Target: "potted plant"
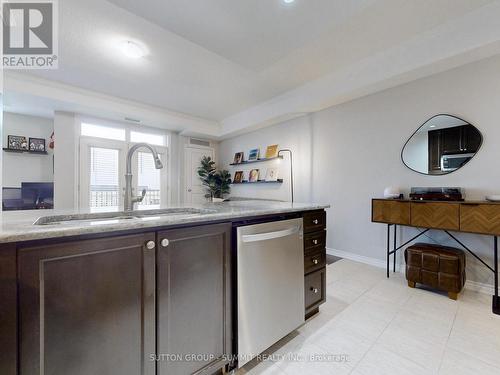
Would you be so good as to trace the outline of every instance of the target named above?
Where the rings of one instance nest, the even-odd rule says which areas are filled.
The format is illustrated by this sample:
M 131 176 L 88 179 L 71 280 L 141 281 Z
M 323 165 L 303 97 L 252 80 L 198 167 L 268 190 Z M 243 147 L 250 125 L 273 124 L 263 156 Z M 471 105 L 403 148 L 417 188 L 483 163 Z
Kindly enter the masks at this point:
M 211 158 L 206 156 L 202 158 L 200 167 L 198 169 L 198 174 L 202 182 L 202 185 L 206 187 L 207 193 L 204 197 L 210 198 L 211 202 L 217 201 L 221 201 L 224 199 L 224 195 L 230 193 L 231 174 L 226 170 L 217 171 L 215 163 Z

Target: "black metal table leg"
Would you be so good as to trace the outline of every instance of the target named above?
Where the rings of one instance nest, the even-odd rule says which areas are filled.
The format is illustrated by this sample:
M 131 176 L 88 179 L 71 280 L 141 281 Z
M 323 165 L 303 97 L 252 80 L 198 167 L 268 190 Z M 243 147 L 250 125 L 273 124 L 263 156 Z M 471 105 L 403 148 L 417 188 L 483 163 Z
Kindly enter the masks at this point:
M 498 292 L 498 280 L 499 276 L 498 273 L 498 238 L 496 235 L 494 238 L 494 293 L 492 307 L 493 313 L 500 315 L 500 300 Z
M 396 270 L 396 262 L 397 244 L 397 225 L 394 225 L 394 244 L 393 251 L 394 249 L 393 259 L 393 271 L 395 274 Z
M 387 278 L 389 278 L 390 266 L 390 232 L 391 224 L 388 224 L 387 229 Z

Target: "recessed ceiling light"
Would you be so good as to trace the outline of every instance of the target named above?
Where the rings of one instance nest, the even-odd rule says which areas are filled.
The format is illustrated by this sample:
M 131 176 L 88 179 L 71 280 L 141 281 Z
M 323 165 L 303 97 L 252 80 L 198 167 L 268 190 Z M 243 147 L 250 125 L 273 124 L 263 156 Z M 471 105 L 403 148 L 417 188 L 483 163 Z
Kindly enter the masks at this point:
M 124 54 L 128 57 L 136 59 L 143 57 L 146 55 L 146 51 L 143 47 L 136 43 L 128 40 L 123 42 L 122 43 L 121 47 Z
M 291 4 L 295 2 L 295 0 L 282 0 L 283 3 L 287 4 Z
M 437 125 L 431 125 L 428 127 L 433 128 L 437 127 L 435 126 Z

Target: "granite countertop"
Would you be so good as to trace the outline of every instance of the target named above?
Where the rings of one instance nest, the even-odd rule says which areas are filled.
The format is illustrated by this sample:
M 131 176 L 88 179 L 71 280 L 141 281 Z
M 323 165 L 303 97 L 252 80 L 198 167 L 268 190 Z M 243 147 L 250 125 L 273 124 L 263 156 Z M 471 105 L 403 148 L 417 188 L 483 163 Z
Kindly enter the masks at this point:
M 97 219 L 42 225 L 33 225 L 35 221 L 41 217 L 57 215 L 66 216 L 82 214 L 88 214 L 88 211 L 59 211 L 55 210 L 15 211 L 0 213 L 0 243 L 16 242 L 83 235 L 147 228 L 167 227 L 182 224 L 209 222 L 224 220 L 233 220 L 247 217 L 298 212 L 329 208 L 329 205 L 308 203 L 293 203 L 257 200 L 243 200 L 218 203 L 208 203 L 200 205 L 180 205 L 165 207 L 165 209 L 180 208 L 191 208 L 202 210 L 202 213 L 176 214 L 161 216 L 153 215 L 142 218 L 107 220 Z M 148 211 L 134 211 L 134 213 L 143 212 Z

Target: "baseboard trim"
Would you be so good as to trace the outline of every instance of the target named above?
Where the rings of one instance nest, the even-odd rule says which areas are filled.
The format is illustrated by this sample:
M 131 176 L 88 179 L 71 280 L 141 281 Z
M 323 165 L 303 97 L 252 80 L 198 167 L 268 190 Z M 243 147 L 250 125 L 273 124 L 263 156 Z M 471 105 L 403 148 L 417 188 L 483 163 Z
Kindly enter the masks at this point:
M 387 265 L 386 261 L 374 258 L 364 256 L 336 249 L 327 248 L 327 254 L 346 259 L 370 265 L 376 267 L 386 269 L 386 265 Z M 396 264 L 396 268 L 397 272 L 401 272 L 401 268 L 399 264 Z
M 374 258 L 364 256 L 336 249 L 328 248 L 327 247 L 326 251 L 328 255 L 330 255 L 350 260 L 369 265 L 380 268 L 385 269 L 387 264 L 386 261 Z M 489 284 L 482 283 L 470 280 L 466 280 L 465 289 L 472 291 L 486 294 L 493 295 L 494 291 L 493 285 Z M 396 271 L 403 273 L 405 268 L 401 264 L 396 264 Z
M 476 292 L 492 295 L 494 294 L 494 289 L 493 285 L 478 282 L 470 280 L 467 280 L 465 285 L 465 289 Z

